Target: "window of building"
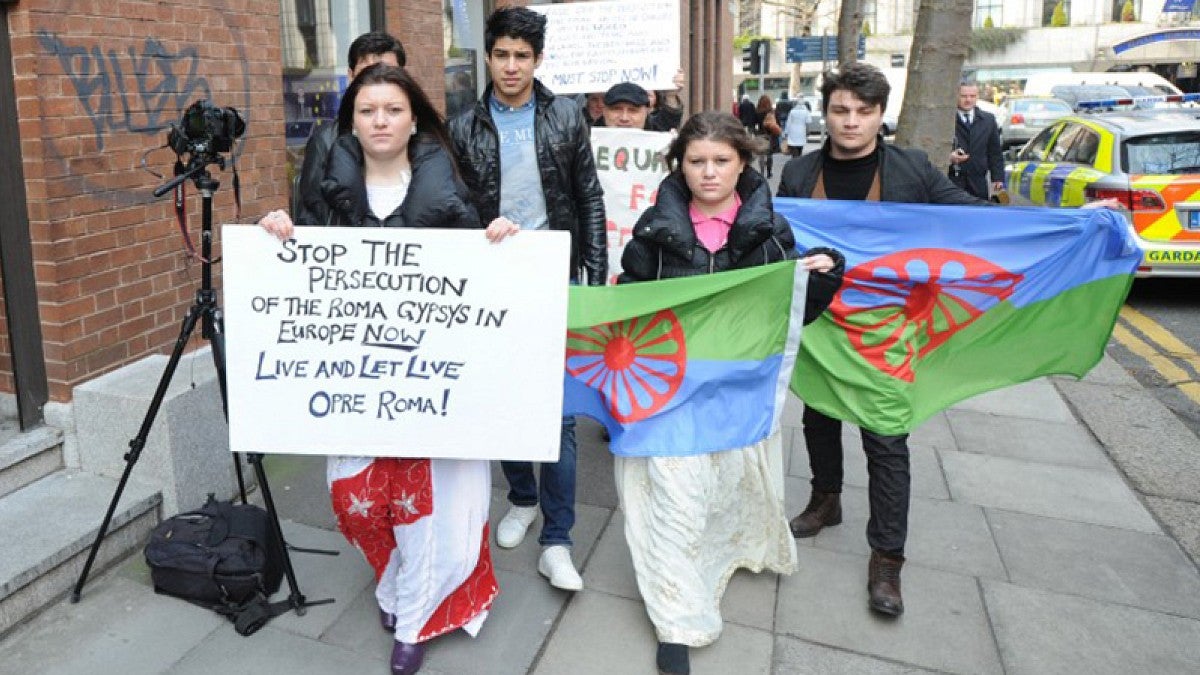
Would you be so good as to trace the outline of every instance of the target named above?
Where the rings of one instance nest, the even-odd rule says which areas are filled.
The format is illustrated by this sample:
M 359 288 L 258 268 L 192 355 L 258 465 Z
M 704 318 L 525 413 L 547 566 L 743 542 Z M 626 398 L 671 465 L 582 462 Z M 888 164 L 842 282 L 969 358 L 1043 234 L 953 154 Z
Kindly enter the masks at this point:
M 348 84 L 347 53 L 351 42 L 362 33 L 383 28 L 383 3 L 379 0 L 281 0 L 280 5 L 286 140 L 289 176 L 294 176 L 302 164 L 304 148 L 311 133 L 317 128 L 335 120 L 341 96 Z
M 1070 0 L 1043 0 L 1042 22 L 1042 26 L 1052 26 L 1054 23 L 1054 15 L 1055 9 L 1061 2 L 1066 23 L 1065 25 L 1069 25 L 1070 21 L 1070 16 L 1071 4 Z
M 1130 6 L 1131 16 L 1125 16 L 1125 7 L 1127 0 L 1112 0 L 1111 17 L 1111 22 L 1124 22 L 1139 21 L 1142 16 L 1142 4 L 1141 0 L 1134 0 Z
M 872 35 L 877 34 L 879 30 L 879 26 L 877 18 L 877 0 L 860 0 L 860 9 L 863 19 L 863 26 L 868 29 Z
M 484 2 L 461 0 L 443 0 L 443 35 L 446 115 L 449 120 L 464 111 L 477 100 L 486 83 L 483 42 L 483 30 L 486 17 L 485 10 L 491 12 Z
M 1004 26 L 1003 17 L 1003 0 L 976 0 L 972 26 L 976 28 L 984 27 L 984 25 L 990 17 L 992 26 L 998 28 Z

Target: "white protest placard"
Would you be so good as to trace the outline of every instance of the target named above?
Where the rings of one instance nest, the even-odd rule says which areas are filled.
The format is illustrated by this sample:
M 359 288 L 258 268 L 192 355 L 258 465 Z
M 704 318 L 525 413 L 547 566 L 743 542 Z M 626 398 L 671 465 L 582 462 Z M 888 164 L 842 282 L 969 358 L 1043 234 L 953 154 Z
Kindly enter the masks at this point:
M 674 90 L 673 79 L 680 65 L 680 17 L 679 0 L 609 0 L 601 1 L 529 6 L 530 9 L 544 13 L 548 19 L 542 63 L 536 72 L 537 77 L 556 94 L 603 92 L 613 85 L 622 82 L 633 82 L 649 90 Z
M 524 232 L 493 245 L 479 231 L 390 228 L 298 228 L 294 240 L 282 243 L 257 226 L 226 225 L 222 228 L 230 447 L 240 452 L 556 461 L 560 442 L 570 239 L 566 232 Z
M 669 174 L 664 156 L 673 136 L 669 133 L 620 128 L 594 127 L 591 132 L 591 141 L 599 181 L 604 191 L 608 258 L 609 262 L 609 283 L 614 283 L 622 269 L 620 264 L 623 250 L 632 235 L 634 225 L 645 210 L 655 202 L 659 183 Z

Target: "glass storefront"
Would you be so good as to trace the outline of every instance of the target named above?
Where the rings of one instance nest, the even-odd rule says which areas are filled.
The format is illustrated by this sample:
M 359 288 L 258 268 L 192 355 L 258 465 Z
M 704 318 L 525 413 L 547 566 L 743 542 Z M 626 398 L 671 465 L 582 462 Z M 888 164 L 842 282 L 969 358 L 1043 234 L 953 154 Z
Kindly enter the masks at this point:
M 289 179 L 298 172 L 307 140 L 316 127 L 335 121 L 341 94 L 348 84 L 347 53 L 350 43 L 358 36 L 377 27 L 372 24 L 371 0 L 281 0 L 281 16 L 284 102 Z

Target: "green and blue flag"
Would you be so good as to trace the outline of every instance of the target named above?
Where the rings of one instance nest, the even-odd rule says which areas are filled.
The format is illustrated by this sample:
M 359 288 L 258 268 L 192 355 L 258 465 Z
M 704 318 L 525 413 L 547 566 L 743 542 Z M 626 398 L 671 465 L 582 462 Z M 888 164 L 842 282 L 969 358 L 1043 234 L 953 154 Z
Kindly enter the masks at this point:
M 775 208 L 792 223 L 799 249 L 828 245 L 847 257 L 845 282 L 827 312 L 805 330 L 797 352 L 807 275 L 793 262 L 733 272 L 605 288 L 572 288 L 567 346 L 564 414 L 593 416 L 609 429 L 613 453 L 628 456 L 688 455 L 748 446 L 777 429 L 787 386 L 808 404 L 832 416 L 884 434 L 905 434 L 936 412 L 973 395 L 1050 374 L 1083 375 L 1100 360 L 1141 256 L 1127 222 L 1110 210 L 999 208 L 788 199 L 777 199 Z
M 744 447 L 762 440 L 778 428 L 801 331 L 808 274 L 793 261 L 721 274 L 717 274 L 607 287 L 572 287 L 569 308 L 564 405 L 564 415 L 588 415 L 604 424 L 611 435 L 610 450 L 620 456 L 681 456 Z

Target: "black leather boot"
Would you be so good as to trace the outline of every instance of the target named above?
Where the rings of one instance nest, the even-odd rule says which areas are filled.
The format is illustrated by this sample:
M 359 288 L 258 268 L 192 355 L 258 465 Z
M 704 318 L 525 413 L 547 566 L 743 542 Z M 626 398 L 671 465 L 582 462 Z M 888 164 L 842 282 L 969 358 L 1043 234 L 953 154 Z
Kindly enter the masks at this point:
M 905 557 L 886 554 L 872 550 L 869 566 L 868 587 L 870 608 L 879 613 L 893 617 L 901 615 L 904 611 L 901 589 L 901 570 Z
M 689 653 L 686 645 L 675 643 L 665 643 L 659 642 L 657 651 L 656 663 L 659 675 L 690 675 Z
M 803 512 L 790 521 L 790 528 L 795 538 L 805 538 L 815 536 L 823 527 L 840 524 L 842 520 L 842 513 L 840 503 L 840 493 L 829 493 L 813 490 L 808 504 Z

